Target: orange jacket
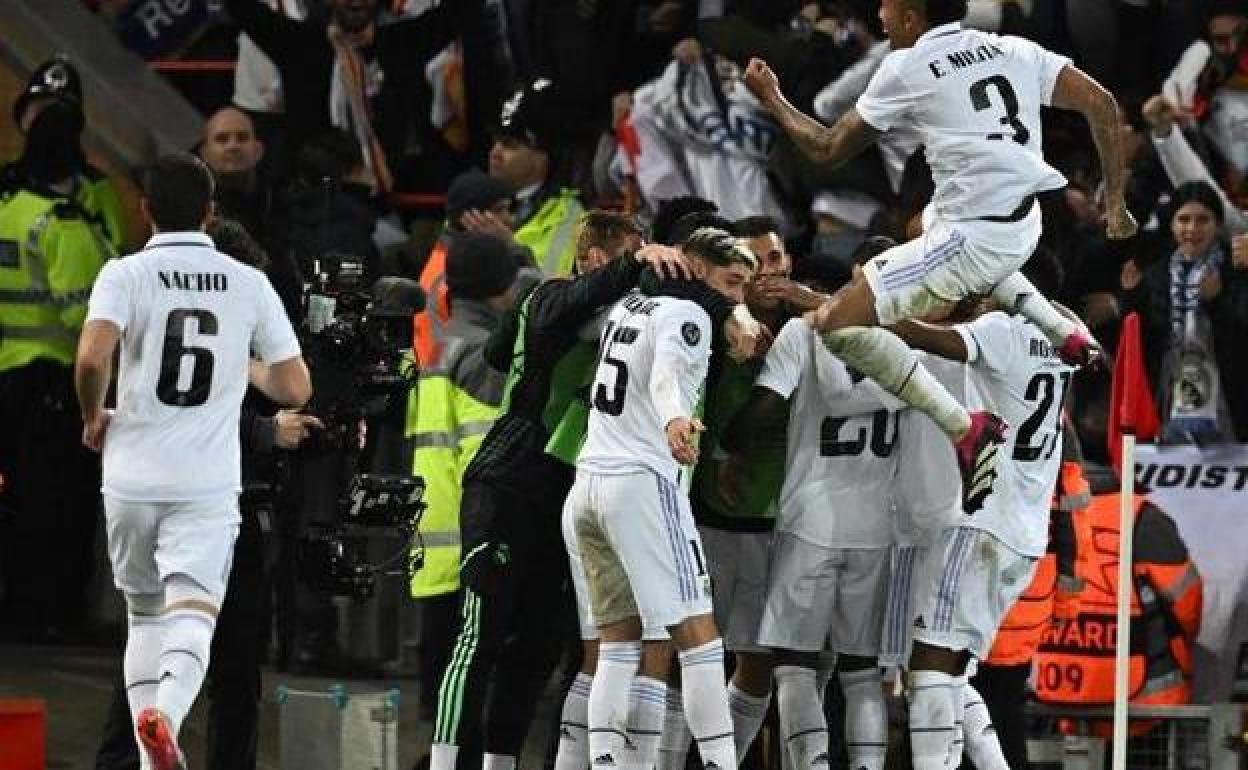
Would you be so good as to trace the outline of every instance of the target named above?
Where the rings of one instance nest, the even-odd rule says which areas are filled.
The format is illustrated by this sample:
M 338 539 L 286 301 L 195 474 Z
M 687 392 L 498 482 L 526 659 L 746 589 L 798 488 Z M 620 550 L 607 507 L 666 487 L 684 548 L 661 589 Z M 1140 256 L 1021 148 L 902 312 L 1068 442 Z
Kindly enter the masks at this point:
M 1058 596 L 1059 574 L 1073 577 L 1077 555 L 1077 537 L 1062 528 L 1069 528 L 1079 512 L 1086 508 L 1090 501 L 1090 492 L 1079 462 L 1071 460 L 1063 462 L 1053 497 L 1049 551 L 1038 562 L 1032 581 L 1003 619 L 985 662 L 991 665 L 1023 665 L 1031 662 L 1046 630 L 1058 613 Z M 1068 595 L 1063 592 L 1062 597 L 1065 602 Z
M 418 365 L 431 366 L 439 360 L 445 337 L 445 330 L 450 317 L 450 306 L 446 278 L 447 244 L 445 238 L 440 238 L 435 244 L 421 273 L 419 283 L 426 296 L 425 309 L 413 315 L 413 354 Z
M 1137 704 L 1178 704 L 1190 700 L 1191 646 L 1199 630 L 1202 600 L 1202 583 L 1173 520 L 1144 497 L 1137 500 L 1133 546 L 1134 550 L 1130 671 L 1131 702 Z M 1116 491 L 1095 495 L 1077 530 L 1081 551 L 1080 576 L 1085 582 L 1077 618 L 1056 622 L 1045 632 L 1037 657 L 1037 694 L 1041 701 L 1057 704 L 1107 705 L 1113 702 L 1120 494 Z

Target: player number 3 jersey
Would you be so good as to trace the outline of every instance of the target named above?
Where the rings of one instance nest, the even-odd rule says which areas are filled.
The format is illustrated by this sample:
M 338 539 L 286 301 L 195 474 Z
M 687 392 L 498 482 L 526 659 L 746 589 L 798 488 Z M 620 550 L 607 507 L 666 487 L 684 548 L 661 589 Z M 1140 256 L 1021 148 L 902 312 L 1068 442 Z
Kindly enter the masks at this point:
M 299 356 L 298 341 L 278 297 L 264 274 L 216 251 L 210 238 L 202 233 L 157 234 L 142 251 L 104 265 L 89 300 L 88 320 L 112 321 L 121 331 L 117 404 L 103 447 L 103 492 L 111 497 L 141 501 L 185 501 L 235 493 L 240 489 L 239 425 L 241 402 L 248 383 L 248 363 L 252 350 L 269 365 Z
M 1046 163 L 1042 154 L 1040 107 L 1050 105 L 1059 73 L 1070 61 L 1022 38 L 1002 36 L 962 28 L 958 22 L 935 27 L 920 37 L 912 47 L 888 54 L 857 103 L 856 110 L 865 122 L 877 130 L 907 129 L 920 134 L 936 188 L 931 205 L 940 219 L 951 221 L 1010 215 L 1032 193 L 1065 187 L 1065 177 Z
M 706 377 L 710 354 L 711 322 L 703 308 L 690 301 L 632 293 L 623 299 L 610 311 L 603 330 L 599 361 L 589 395 L 591 409 L 587 438 L 577 466 L 596 473 L 629 473 L 647 469 L 677 484 L 680 469 L 669 448 L 665 428 L 672 419 L 693 416 Z

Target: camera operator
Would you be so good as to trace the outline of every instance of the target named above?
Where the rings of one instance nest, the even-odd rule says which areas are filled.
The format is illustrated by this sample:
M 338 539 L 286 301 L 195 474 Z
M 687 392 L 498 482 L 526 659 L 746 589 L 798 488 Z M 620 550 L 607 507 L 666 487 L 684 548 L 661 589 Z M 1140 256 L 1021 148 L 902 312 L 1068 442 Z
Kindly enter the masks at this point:
M 249 390 L 241 411 L 240 430 L 243 493 L 240 498 L 241 520 L 225 597 L 212 642 L 206 689 L 209 698 L 206 767 L 212 770 L 255 770 L 262 664 L 268 634 L 269 600 L 266 539 L 271 529 L 274 501 L 280 482 L 282 458 L 276 450 L 294 450 L 323 427 L 317 418 L 290 410 L 274 411 L 272 404 L 254 390 Z M 96 762 L 96 770 L 130 770 L 140 765 L 125 688 L 119 675 Z M 269 267 L 268 257 L 238 222 L 220 219 L 208 231 L 219 250 L 262 271 Z

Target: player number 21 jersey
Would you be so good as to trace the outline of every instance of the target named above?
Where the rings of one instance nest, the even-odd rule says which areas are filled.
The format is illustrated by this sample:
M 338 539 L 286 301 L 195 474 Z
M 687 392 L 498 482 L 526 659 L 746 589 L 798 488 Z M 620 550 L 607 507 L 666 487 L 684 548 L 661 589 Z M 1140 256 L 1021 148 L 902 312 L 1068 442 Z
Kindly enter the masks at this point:
M 586 441 L 578 460 L 578 467 L 597 473 L 629 473 L 648 469 L 676 484 L 680 467 L 670 452 L 664 427 L 676 417 L 692 417 L 706 377 L 710 353 L 711 321 L 703 309 L 691 301 L 662 297 L 647 297 L 635 292 L 625 297 L 610 311 L 603 329 L 598 364 L 589 394 L 591 410 Z

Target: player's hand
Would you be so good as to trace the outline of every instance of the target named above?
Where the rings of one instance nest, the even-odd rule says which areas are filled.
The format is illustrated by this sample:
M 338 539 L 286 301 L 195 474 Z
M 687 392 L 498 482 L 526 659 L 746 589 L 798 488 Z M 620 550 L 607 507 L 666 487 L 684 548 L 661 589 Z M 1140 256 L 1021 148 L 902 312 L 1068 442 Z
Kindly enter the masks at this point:
M 493 236 L 509 242 L 513 237 L 513 232 L 494 212 L 472 209 L 463 213 L 460 218 L 460 223 L 466 231 L 481 234 Z
M 778 78 L 766 62 L 758 58 L 751 58 L 745 70 L 744 79 L 745 84 L 752 94 L 764 105 L 769 105 L 774 99 L 780 95 L 780 90 Z
M 734 361 L 741 362 L 766 353 L 773 340 L 770 330 L 752 317 L 745 305 L 737 305 L 723 327 L 728 347 L 727 353 Z
M 698 458 L 697 437 L 705 428 L 699 420 L 692 418 L 675 418 L 668 423 L 665 430 L 672 455 L 681 465 L 690 466 L 696 464 Z
M 815 309 L 803 314 L 803 319 L 817 332 L 822 333 L 828 330 L 832 324 L 832 314 L 834 307 L 833 302 L 829 299 L 823 302 Z
M 781 301 L 786 303 L 799 313 L 809 312 L 816 309 L 826 300 L 827 296 L 815 291 L 800 283 L 784 276 L 774 275 L 765 275 L 754 280 L 751 285 L 751 291 L 761 298 Z
M 324 426 L 320 419 L 314 416 L 303 414 L 293 410 L 281 410 L 274 416 L 275 430 L 275 437 L 274 442 L 277 447 L 285 449 L 295 449 L 310 436 L 312 430 L 324 430 Z
M 1106 232 L 1109 239 L 1114 240 L 1123 240 L 1133 237 L 1139 229 L 1136 221 L 1128 209 L 1124 201 L 1121 200 L 1107 204 L 1106 213 Z
M 682 252 L 678 249 L 660 244 L 646 244 L 635 255 L 638 261 L 643 262 L 653 268 L 662 278 L 670 280 L 692 280 L 696 277 L 688 260 Z
M 1223 283 L 1218 272 L 1210 270 L 1206 272 L 1200 283 L 1199 290 L 1199 294 L 1202 301 L 1207 302 L 1211 302 L 1216 299 L 1223 289 Z
M 84 427 L 82 441 L 85 446 L 93 451 L 100 452 L 102 448 L 113 411 L 101 409 L 92 415 L 84 416 Z

